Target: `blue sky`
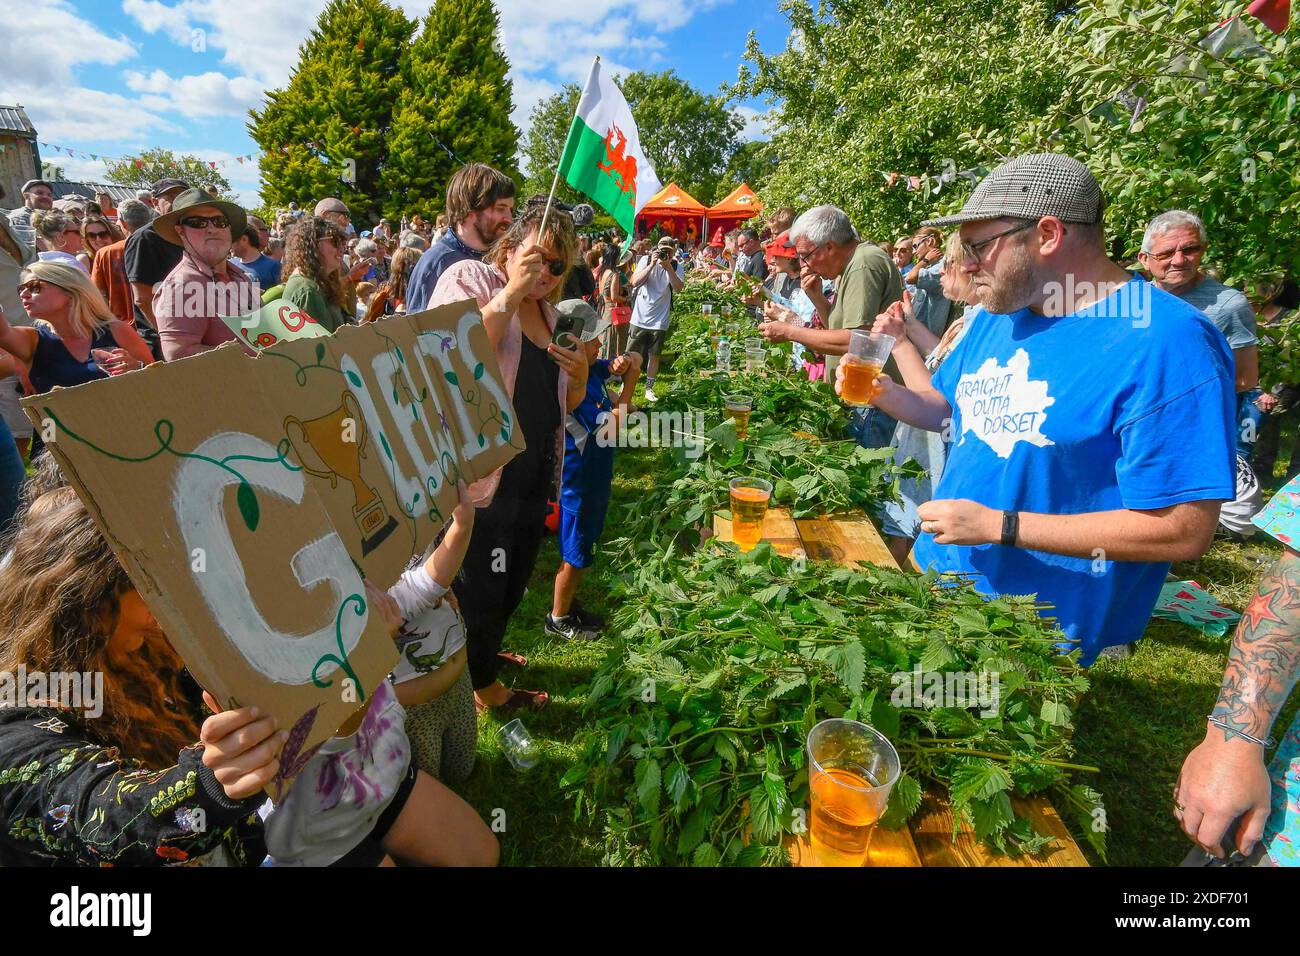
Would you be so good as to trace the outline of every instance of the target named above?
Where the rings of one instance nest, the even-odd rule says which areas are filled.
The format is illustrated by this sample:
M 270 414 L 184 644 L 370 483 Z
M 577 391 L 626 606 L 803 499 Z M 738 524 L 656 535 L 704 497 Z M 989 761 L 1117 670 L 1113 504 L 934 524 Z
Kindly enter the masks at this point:
M 257 162 L 241 164 L 234 158 L 258 152 L 245 128 L 246 110 L 261 103 L 265 91 L 283 86 L 297 58 L 297 50 L 327 0 L 9 0 L 0 11 L 0 104 L 22 103 L 37 128 L 40 141 L 73 149 L 77 156 L 42 148 L 42 159 L 62 165 L 69 179 L 102 180 L 104 164 L 81 155 L 124 156 L 159 145 L 218 163 L 243 202 L 257 203 Z M 755 30 L 766 51 L 785 46 L 789 25 L 773 0 L 755 4 L 737 0 L 589 0 L 577 5 L 548 0 L 498 0 L 504 48 L 513 68 L 516 125 L 525 125 L 530 106 L 566 82 L 582 82 L 595 52 L 616 69 L 672 69 L 697 87 L 711 91 L 735 79 L 749 30 Z M 739 103 L 749 139 L 763 136 L 762 102 Z M 429 0 L 390 0 L 411 16 L 424 16 Z

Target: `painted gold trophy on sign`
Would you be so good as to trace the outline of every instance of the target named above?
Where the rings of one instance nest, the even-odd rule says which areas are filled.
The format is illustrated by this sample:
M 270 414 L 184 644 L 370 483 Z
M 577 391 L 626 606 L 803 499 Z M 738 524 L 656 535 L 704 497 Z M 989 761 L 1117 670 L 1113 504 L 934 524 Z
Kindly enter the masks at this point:
M 289 415 L 284 422 L 285 433 L 304 471 L 313 476 L 329 480 L 332 489 L 337 488 L 340 479 L 351 485 L 355 499 L 353 515 L 361 534 L 362 556 L 367 555 L 380 545 L 398 526 L 397 522 L 387 511 L 380 497 L 361 477 L 361 458 L 366 456 L 368 434 L 356 397 L 344 390 L 340 407 L 326 415 L 305 421 Z M 313 450 L 321 465 L 314 468 L 306 452 L 307 448 Z

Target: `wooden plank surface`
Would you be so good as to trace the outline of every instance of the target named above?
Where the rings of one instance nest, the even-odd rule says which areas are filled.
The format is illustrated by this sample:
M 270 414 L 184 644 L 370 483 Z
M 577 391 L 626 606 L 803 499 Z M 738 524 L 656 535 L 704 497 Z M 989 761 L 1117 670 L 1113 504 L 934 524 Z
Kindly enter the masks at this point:
M 808 559 L 832 561 L 852 567 L 859 562 L 866 562 L 879 567 L 898 568 L 897 564 L 880 535 L 869 519 L 861 515 L 834 515 L 807 519 L 798 519 L 796 522 Z
M 968 825 L 962 824 L 954 840 L 952 829 L 952 812 L 947 798 L 928 790 L 923 796 L 921 806 L 909 823 L 923 866 L 988 867 L 1084 867 L 1089 865 L 1050 802 L 1045 797 L 1012 798 L 1017 812 L 1030 818 L 1036 831 L 1056 837 L 1056 841 L 1037 856 L 1012 857 L 997 853 L 978 841 Z
M 801 550 L 803 546 L 796 523 L 787 508 L 769 508 L 764 520 L 762 539 L 770 544 L 777 553 L 785 557 L 791 557 Z M 714 537 L 726 542 L 733 542 L 731 520 L 715 514 L 713 521 Z
M 920 867 L 924 865 L 912 835 L 906 826 L 895 830 L 878 827 L 872 836 L 865 866 L 882 867 Z M 788 836 L 785 845 L 793 867 L 812 867 L 817 865 L 812 857 L 811 847 L 806 836 Z

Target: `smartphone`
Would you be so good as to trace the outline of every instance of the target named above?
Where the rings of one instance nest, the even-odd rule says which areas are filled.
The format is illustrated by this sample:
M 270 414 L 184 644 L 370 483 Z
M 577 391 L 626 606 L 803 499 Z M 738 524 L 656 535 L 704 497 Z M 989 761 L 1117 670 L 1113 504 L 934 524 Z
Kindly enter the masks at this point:
M 578 349 L 581 344 L 585 326 L 583 317 L 571 315 L 559 315 L 557 319 L 552 341 L 557 346 L 568 349 Z

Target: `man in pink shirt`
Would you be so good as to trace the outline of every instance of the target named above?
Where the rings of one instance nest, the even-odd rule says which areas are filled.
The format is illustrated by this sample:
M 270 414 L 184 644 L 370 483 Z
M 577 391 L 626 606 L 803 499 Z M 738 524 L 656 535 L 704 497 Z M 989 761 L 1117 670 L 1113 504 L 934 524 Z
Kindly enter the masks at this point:
M 228 262 L 234 235 L 241 235 L 247 224 L 245 211 L 236 204 L 214 199 L 203 190 L 189 189 L 176 199 L 170 212 L 153 222 L 158 235 L 184 250 L 181 261 L 154 290 L 153 308 L 159 331 L 164 359 L 170 361 L 205 351 L 237 338 L 222 318 L 246 314 L 260 308 L 260 291 L 256 282 L 248 273 Z

